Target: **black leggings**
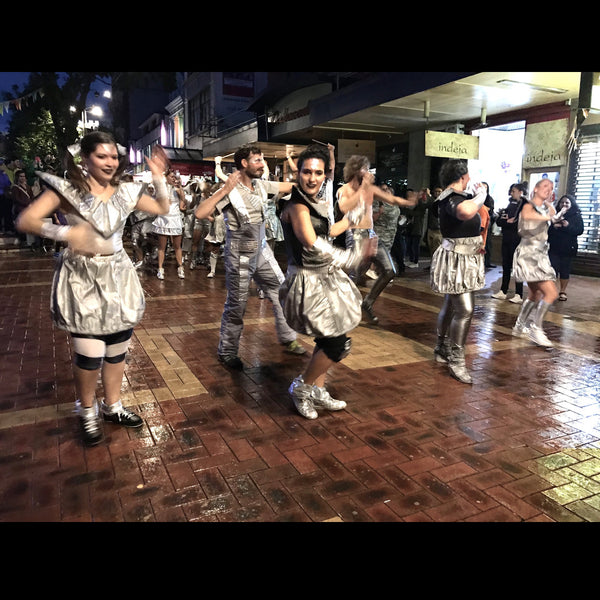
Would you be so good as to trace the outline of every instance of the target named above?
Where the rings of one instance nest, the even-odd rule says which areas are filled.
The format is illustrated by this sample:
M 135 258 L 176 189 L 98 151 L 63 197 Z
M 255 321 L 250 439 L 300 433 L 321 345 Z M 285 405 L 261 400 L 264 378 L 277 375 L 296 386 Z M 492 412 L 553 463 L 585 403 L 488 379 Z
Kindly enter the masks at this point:
M 503 239 L 501 248 L 502 252 L 502 278 L 501 291 L 506 294 L 508 290 L 512 273 L 514 253 L 519 243 L 519 240 L 509 240 Z M 515 282 L 515 292 L 523 298 L 523 282 Z

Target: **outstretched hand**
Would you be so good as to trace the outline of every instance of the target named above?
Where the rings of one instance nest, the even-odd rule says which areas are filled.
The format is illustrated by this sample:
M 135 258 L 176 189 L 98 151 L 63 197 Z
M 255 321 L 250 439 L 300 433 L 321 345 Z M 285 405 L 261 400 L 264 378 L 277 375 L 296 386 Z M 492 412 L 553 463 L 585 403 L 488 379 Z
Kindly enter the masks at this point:
M 146 162 L 153 176 L 162 176 L 167 169 L 169 165 L 169 161 L 163 148 L 159 145 L 155 145 L 152 150 L 152 154 L 150 158 L 145 157 Z

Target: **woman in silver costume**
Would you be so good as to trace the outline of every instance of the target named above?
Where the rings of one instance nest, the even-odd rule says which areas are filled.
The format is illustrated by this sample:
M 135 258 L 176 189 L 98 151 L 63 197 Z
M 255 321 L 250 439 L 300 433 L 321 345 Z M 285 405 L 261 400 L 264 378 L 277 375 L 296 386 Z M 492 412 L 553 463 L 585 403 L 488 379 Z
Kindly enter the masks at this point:
M 330 241 L 360 221 L 362 214 L 349 213 L 334 224 L 332 194 L 319 194 L 326 182 L 329 166 L 329 154 L 322 146 L 309 146 L 298 158 L 298 185 L 294 187 L 281 216 L 288 259 L 288 267 L 285 280 L 280 288 L 280 299 L 285 317 L 289 325 L 299 333 L 314 336 L 315 348 L 306 370 L 292 381 L 289 392 L 297 411 L 307 419 L 318 418 L 317 409 L 338 410 L 345 408 L 346 403 L 332 398 L 325 387 L 327 370 L 348 355 L 352 341 L 345 335 L 359 325 L 361 318 L 361 293 L 345 272 L 358 266 L 363 259 L 372 256 L 374 248 L 370 240 L 358 240 L 353 248 L 346 250 L 334 246 Z M 365 179 L 365 186 L 370 185 Z
M 483 242 L 480 229 L 481 219 L 479 212 L 486 198 L 486 188 L 481 183 L 473 186 L 473 193 L 467 191 L 470 179 L 466 160 L 450 159 L 441 167 L 440 180 L 444 190 L 437 199 L 442 243 L 433 254 L 430 272 L 430 283 L 433 291 L 444 294 L 444 300 L 437 321 L 437 344 L 434 350 L 434 355 L 437 362 L 447 363 L 452 376 L 464 383 L 473 383 L 466 367 L 465 356 L 465 346 L 474 308 L 474 292 L 485 285 Z
M 125 152 L 121 153 L 112 136 L 102 132 L 92 132 L 80 140 L 81 168 L 70 154 L 66 155 L 68 180 L 39 171 L 38 176 L 49 187 L 21 214 L 18 224 L 20 230 L 69 244 L 60 256 L 52 283 L 51 312 L 55 325 L 71 334 L 74 352 L 73 368 L 77 395 L 76 407 L 85 444 L 92 445 L 99 443 L 103 436 L 95 395 L 98 378 L 101 373 L 105 397 L 99 408 L 104 420 L 129 427 L 140 427 L 143 422 L 140 417 L 123 406 L 119 397 L 127 348 L 134 326 L 141 320 L 145 307 L 144 294 L 132 262 L 123 247 L 122 234 L 129 214 L 135 210 L 141 210 L 155 215 L 168 213 L 169 201 L 163 175 L 167 162 L 161 147 L 156 147 L 147 163 L 152 173 L 156 199 L 144 193 L 144 184 L 119 182 L 119 178 L 125 166 Z M 67 225 L 54 225 L 48 218 L 59 209 L 66 217 Z
M 548 179 L 542 179 L 535 185 L 531 199 L 524 202 L 518 218 L 518 230 L 521 240 L 514 253 L 514 277 L 517 282 L 527 282 L 528 296 L 524 301 L 513 329 L 513 335 L 520 337 L 527 337 L 539 346 L 552 347 L 552 343 L 547 337 L 542 328 L 545 315 L 559 295 L 555 285 L 556 275 L 548 256 L 548 224 L 560 221 L 567 209 L 564 207 L 557 213 L 552 203 L 553 183 Z
M 169 211 L 166 215 L 160 215 L 153 221 L 151 231 L 157 235 L 159 243 L 158 250 L 158 263 L 157 278 L 163 280 L 164 278 L 164 262 L 167 243 L 170 236 L 174 248 L 177 265 L 177 271 L 178 277 L 183 279 L 185 276 L 183 264 L 182 244 L 183 230 L 183 222 L 181 211 L 185 211 L 187 207 L 187 203 L 177 173 L 170 168 L 166 174 L 168 191 L 170 200 Z

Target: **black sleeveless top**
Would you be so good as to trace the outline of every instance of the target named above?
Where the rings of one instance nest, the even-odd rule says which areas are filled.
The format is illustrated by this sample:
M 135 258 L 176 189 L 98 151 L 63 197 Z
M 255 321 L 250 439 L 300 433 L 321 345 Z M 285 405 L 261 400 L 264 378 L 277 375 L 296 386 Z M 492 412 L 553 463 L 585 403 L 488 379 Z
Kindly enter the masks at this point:
M 465 220 L 459 219 L 456 215 L 458 205 L 462 202 L 474 198 L 469 194 L 460 194 L 456 192 L 452 192 L 439 201 L 438 209 L 440 222 L 440 230 L 444 238 L 458 238 L 475 237 L 480 235 L 481 223 L 481 218 L 479 214 L 474 215 L 471 219 Z
M 320 237 L 327 237 L 330 225 L 328 217 L 322 214 L 318 209 L 324 206 L 320 204 L 318 207 L 306 198 L 294 186 L 288 203 L 303 204 L 309 208 L 310 219 L 316 235 Z M 282 225 L 285 241 L 285 245 L 288 258 L 288 265 L 303 266 L 303 247 L 294 232 L 291 222 L 282 221 Z

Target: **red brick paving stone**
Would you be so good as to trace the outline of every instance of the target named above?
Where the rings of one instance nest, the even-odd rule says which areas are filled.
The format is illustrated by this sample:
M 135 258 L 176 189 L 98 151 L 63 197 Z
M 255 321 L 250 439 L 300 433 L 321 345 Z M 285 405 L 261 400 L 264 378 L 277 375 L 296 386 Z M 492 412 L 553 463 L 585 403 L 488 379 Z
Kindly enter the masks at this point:
M 138 404 L 147 424 L 138 431 L 109 427 L 105 444 L 85 450 L 78 440 L 77 422 L 72 415 L 0 432 L 0 520 L 99 521 L 129 522 L 172 521 L 208 522 L 433 521 L 595 521 L 600 513 L 597 496 L 562 506 L 544 494 L 544 475 L 559 477 L 559 471 L 544 472 L 536 460 L 559 452 L 572 453 L 574 482 L 594 476 L 593 453 L 583 453 L 584 446 L 598 450 L 597 360 L 584 358 L 588 348 L 598 345 L 595 336 L 569 335 L 569 344 L 583 352 L 583 357 L 558 349 L 548 352 L 529 347 L 471 353 L 468 359 L 477 381 L 469 387 L 452 380 L 445 367 L 429 361 L 352 372 L 342 363 L 331 370 L 328 385 L 334 396 L 348 400 L 349 410 L 322 415 L 316 422 L 297 416 L 285 390 L 309 357 L 291 357 L 275 346 L 273 323 L 251 323 L 254 317 L 273 318 L 265 303 L 250 297 L 241 353 L 250 368 L 243 373 L 230 373 L 217 362 L 215 354 L 224 293 L 222 276 L 208 282 L 201 272 L 190 272 L 185 281 L 159 282 L 150 274 L 140 276 L 150 298 L 143 327 L 213 324 L 189 333 L 173 332 L 162 335 L 209 393 Z M 27 257 L 27 281 L 43 276 L 37 268 L 43 263 L 48 285 L 11 289 L 10 304 L 0 305 L 0 333 L 11 332 L 0 344 L 0 415 L 74 400 L 70 348 L 66 333 L 51 329 L 46 313 L 52 260 Z M 433 348 L 436 314 L 382 297 L 381 326 L 368 329 L 375 335 L 387 329 Z M 510 329 L 515 318 L 490 301 L 482 290 L 468 343 L 512 340 L 511 336 L 491 329 L 494 323 Z M 126 372 L 128 389 L 140 393 L 166 386 L 161 374 L 135 335 Z M 385 294 L 438 306 L 439 297 L 403 286 L 402 278 Z M 568 332 L 548 322 L 548 333 L 556 340 Z M 426 274 L 408 273 L 405 280 L 426 284 Z M 203 309 L 191 310 L 186 293 L 207 295 L 190 301 Z M 551 310 L 572 311 L 573 302 Z M 0 253 L 0 273 L 7 267 Z M 170 301 L 168 294 L 184 294 Z

